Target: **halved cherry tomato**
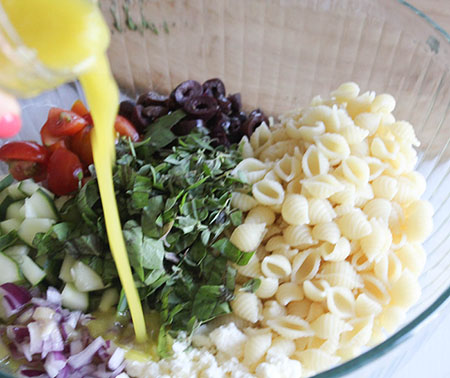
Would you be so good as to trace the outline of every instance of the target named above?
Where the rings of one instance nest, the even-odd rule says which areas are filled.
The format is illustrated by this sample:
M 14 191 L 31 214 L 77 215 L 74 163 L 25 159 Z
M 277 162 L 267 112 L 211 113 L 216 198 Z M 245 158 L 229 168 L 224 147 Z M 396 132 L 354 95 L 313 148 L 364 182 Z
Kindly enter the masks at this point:
M 36 182 L 43 181 L 47 177 L 47 173 L 46 166 L 42 164 L 31 161 L 16 160 L 12 160 L 8 162 L 10 174 L 17 180 L 20 181 L 30 178 L 33 178 Z
M 93 163 L 93 159 L 91 143 L 91 131 L 93 126 L 89 125 L 83 129 L 75 135 L 71 137 L 70 145 L 70 149 L 79 157 L 84 166 L 88 166 Z
M 63 138 L 68 138 L 66 137 L 58 137 L 51 134 L 49 130 L 49 124 L 47 123 L 45 124 L 44 124 L 40 131 L 41 139 L 44 146 L 49 147 L 54 144 L 56 143 Z
M 70 151 L 64 148 L 58 148 L 50 157 L 48 167 L 48 188 L 54 193 L 58 195 L 66 195 L 78 189 L 78 186 L 83 177 L 83 170 L 82 165 L 77 155 Z
M 51 154 L 52 153 L 57 149 L 60 148 L 64 148 L 69 149 L 69 137 L 64 137 L 66 138 L 61 139 L 47 147 Z
M 48 153 L 47 149 L 35 142 L 29 141 L 24 141 L 22 142 L 10 142 L 4 145 L 0 149 L 0 160 L 7 161 L 16 160 L 33 162 L 38 163 L 46 163 L 48 159 Z
M 49 112 L 48 118 L 46 123 L 44 126 L 50 135 L 59 137 L 64 136 L 70 136 L 75 134 L 83 129 L 88 123 L 86 119 L 76 113 L 71 111 L 67 111 L 59 108 L 51 108 Z
M 140 137 L 139 134 L 136 129 L 132 124 L 132 123 L 125 118 L 119 115 L 116 118 L 115 125 L 115 129 L 121 136 L 125 136 L 130 137 L 130 139 L 134 142 L 138 141 Z
M 88 110 L 81 100 L 80 101 L 79 99 L 75 101 L 72 106 L 71 111 L 79 115 L 80 116 L 84 117 L 89 114 L 89 112 Z

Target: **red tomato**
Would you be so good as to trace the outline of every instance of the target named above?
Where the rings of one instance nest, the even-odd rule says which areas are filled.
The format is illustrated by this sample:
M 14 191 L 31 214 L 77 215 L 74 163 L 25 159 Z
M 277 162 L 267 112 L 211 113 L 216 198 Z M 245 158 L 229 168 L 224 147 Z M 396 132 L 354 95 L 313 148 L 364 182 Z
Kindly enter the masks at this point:
M 121 136 L 125 136 L 130 137 L 133 142 L 134 142 L 138 141 L 140 137 L 139 134 L 134 126 L 125 118 L 119 115 L 116 118 L 115 125 L 115 129 Z
M 49 147 L 57 142 L 63 138 L 61 137 L 57 137 L 51 134 L 49 130 L 49 126 L 47 122 L 46 124 L 44 124 L 40 131 L 41 139 L 44 146 Z
M 48 159 L 48 153 L 47 149 L 35 142 L 27 141 L 22 142 L 10 142 L 4 145 L 0 149 L 0 160 L 6 161 L 17 160 L 33 162 L 38 163 L 46 163 Z
M 51 108 L 49 112 L 48 118 L 46 123 L 43 128 L 46 127 L 46 130 L 50 135 L 59 137 L 64 136 L 70 136 L 75 134 L 83 129 L 88 124 L 86 120 L 81 116 L 71 111 L 67 111 L 59 108 Z
M 54 193 L 58 195 L 65 195 L 77 190 L 79 183 L 83 177 L 83 169 L 80 161 L 77 155 L 70 151 L 64 148 L 58 148 L 50 157 L 48 167 L 48 188 Z
M 66 138 L 60 139 L 56 142 L 52 144 L 49 146 L 48 147 L 49 152 L 52 153 L 57 149 L 60 148 L 64 148 L 69 149 L 69 145 L 68 147 L 69 142 L 69 138 L 67 136 Z
M 8 162 L 10 174 L 17 180 L 20 181 L 30 178 L 32 178 L 37 182 L 45 180 L 47 176 L 47 171 L 45 165 L 30 161 L 14 160 Z
M 89 114 L 89 112 L 88 110 L 81 100 L 80 101 L 79 99 L 75 101 L 72 106 L 71 111 L 79 115 L 80 116 L 84 117 Z
M 93 126 L 89 125 L 73 136 L 71 137 L 70 148 L 75 154 L 77 154 L 80 159 L 85 166 L 87 166 L 93 163 L 93 159 L 91 143 L 91 131 Z

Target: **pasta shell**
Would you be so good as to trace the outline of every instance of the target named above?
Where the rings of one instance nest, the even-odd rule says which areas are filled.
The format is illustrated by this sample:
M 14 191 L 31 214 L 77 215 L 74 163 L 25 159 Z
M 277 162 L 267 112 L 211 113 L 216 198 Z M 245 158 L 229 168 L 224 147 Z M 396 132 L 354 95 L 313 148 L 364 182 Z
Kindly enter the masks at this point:
M 316 124 L 316 122 L 323 122 L 327 131 L 335 131 L 339 130 L 340 124 L 338 116 L 336 107 L 331 107 L 324 105 L 318 105 L 320 106 L 310 107 L 306 109 L 300 121 L 301 124 L 312 125 Z
M 258 298 L 254 293 L 242 292 L 237 292 L 234 300 L 230 304 L 234 314 L 239 317 L 252 323 L 256 323 L 259 319 L 261 312 L 261 303 Z
M 320 252 L 322 257 L 325 261 L 342 261 L 346 259 L 350 254 L 351 248 L 349 241 L 344 237 L 340 237 L 337 242 L 333 245 L 332 243 L 323 243 L 320 248 Z
M 264 303 L 264 306 L 262 312 L 263 318 L 266 322 L 267 321 L 271 319 L 275 319 L 281 317 L 286 316 L 287 312 L 285 307 L 280 305 L 277 301 L 273 300 L 269 300 Z
M 308 202 L 308 208 L 310 224 L 315 225 L 321 223 L 327 223 L 332 221 L 336 217 L 336 213 L 328 200 L 322 199 L 309 199 Z
M 243 361 L 245 365 L 249 366 L 253 366 L 257 364 L 262 359 L 269 348 L 271 344 L 272 340 L 272 334 L 269 332 L 259 332 L 249 336 L 245 344 L 244 349 L 244 357 Z
M 351 240 L 358 240 L 363 238 L 371 233 L 372 229 L 371 225 L 367 219 L 366 215 L 359 209 L 354 209 L 354 210 L 338 218 L 337 218 L 336 222 L 339 227 L 342 234 L 344 236 Z
M 301 248 L 315 244 L 316 244 L 311 235 L 311 230 L 308 226 L 304 225 L 290 225 L 284 229 L 283 232 L 284 239 L 288 245 L 295 247 Z
M 324 241 L 332 244 L 336 244 L 340 237 L 340 232 L 339 228 L 336 223 L 332 222 L 322 223 L 314 226 L 312 230 L 312 236 L 315 240 Z
M 250 138 L 250 143 L 254 151 L 255 151 L 262 148 L 262 147 L 270 145 L 272 137 L 272 134 L 269 128 L 265 122 L 264 122 L 258 127 L 257 127 L 253 133 Z
M 276 162 L 274 167 L 274 171 L 279 178 L 285 182 L 289 182 L 296 177 L 300 175 L 301 171 L 301 165 L 300 161 L 295 158 L 291 156 L 286 154 L 282 159 Z
M 392 284 L 390 291 L 391 300 L 389 304 L 393 306 L 398 306 L 404 308 L 408 308 L 412 306 L 419 298 L 421 294 L 421 289 L 416 277 L 407 269 L 405 269 L 398 280 Z
M 250 210 L 258 205 L 258 202 L 251 196 L 247 194 L 237 192 L 233 192 L 232 194 L 231 201 L 231 205 L 235 208 L 237 208 L 245 212 Z
M 265 145 L 260 149 L 255 152 L 259 159 L 263 161 L 275 161 L 283 157 L 285 154 L 294 155 L 295 150 L 298 146 L 296 141 L 292 140 L 285 141 L 280 141 L 268 146 Z
M 331 133 L 326 133 L 316 138 L 316 144 L 318 148 L 327 158 L 335 163 L 337 163 L 341 161 L 350 155 L 350 148 L 346 140 L 342 135 Z
M 253 148 L 250 143 L 247 136 L 244 136 L 241 140 L 239 144 L 239 149 L 244 159 L 254 157 L 254 153 Z
M 311 301 L 320 302 L 326 297 L 327 291 L 330 286 L 327 281 L 323 280 L 313 280 L 315 281 L 308 280 L 303 281 L 303 290 L 305 297 L 311 300 Z
M 238 226 L 233 232 L 230 238 L 231 243 L 239 249 L 244 252 L 252 252 L 256 250 L 260 244 L 263 238 L 265 231 L 265 224 L 261 223 L 260 224 L 252 223 L 245 223 Z
M 365 294 L 361 292 L 356 299 L 355 306 L 355 312 L 357 317 L 364 317 L 369 316 L 376 315 L 382 311 L 382 305 L 376 301 Z
M 331 96 L 335 98 L 336 100 L 340 102 L 344 102 L 357 97 L 360 91 L 359 85 L 353 82 L 347 82 L 342 84 L 337 88 L 337 89 L 331 92 Z
M 417 138 L 415 134 L 413 126 L 409 122 L 403 121 L 399 121 L 393 123 L 389 125 L 389 130 L 395 137 L 397 141 L 403 143 L 410 144 L 417 147 L 420 146 L 420 142 Z
M 353 183 L 357 186 L 360 187 L 368 183 L 370 174 L 370 170 L 367 162 L 360 158 L 354 156 L 350 156 L 344 160 L 341 164 L 342 172 L 344 177 L 349 181 Z
M 375 92 L 365 92 L 357 97 L 349 100 L 346 108 L 349 115 L 354 119 L 359 113 L 363 113 L 370 112 L 370 108 L 372 103 L 375 98 Z
M 297 194 L 287 194 L 284 201 L 282 206 L 281 213 L 283 218 L 288 224 L 295 225 L 301 225 L 309 223 L 308 200 L 304 196 Z
M 309 349 L 294 353 L 294 357 L 298 359 L 302 364 L 303 368 L 313 371 L 320 371 L 325 370 L 330 367 L 336 364 L 340 361 L 340 358 L 332 355 L 320 349 Z
M 409 242 L 422 242 L 430 235 L 433 228 L 433 208 L 431 204 L 427 201 L 422 200 L 418 200 L 411 203 L 405 210 L 405 219 L 403 227 L 405 233 L 407 237 Z
M 252 190 L 253 197 L 257 200 L 256 201 L 262 205 L 272 206 L 273 205 L 281 205 L 284 200 L 284 190 L 281 184 L 273 180 L 264 179 L 253 185 Z
M 363 159 L 366 161 L 369 167 L 370 174 L 369 175 L 369 181 L 373 181 L 374 180 L 382 174 L 389 165 L 383 162 L 379 159 L 374 157 L 369 156 L 365 156 Z
M 419 199 L 422 193 L 418 190 L 421 189 L 411 180 L 404 176 L 397 177 L 397 184 L 398 189 L 393 199 L 395 201 L 401 204 L 406 204 Z
M 368 136 L 373 136 L 377 131 L 381 121 L 381 114 L 375 113 L 365 112 L 367 113 L 361 113 L 356 116 L 354 120 L 355 124 L 361 128 L 367 130 L 368 132 Z
M 261 267 L 262 273 L 267 277 L 271 278 L 282 279 L 290 275 L 292 270 L 291 264 L 285 256 L 277 254 L 273 254 L 265 257 L 262 262 Z
M 330 165 L 327 157 L 314 145 L 308 146 L 308 148 L 302 158 L 302 168 L 304 173 L 306 177 L 312 177 L 317 175 L 324 174 L 328 173 Z
M 369 130 L 353 125 L 355 124 L 351 124 L 344 127 L 340 129 L 342 130 L 339 130 L 339 134 L 341 134 L 346 140 L 350 146 L 350 148 L 354 145 L 356 145 L 363 142 L 365 138 L 369 135 Z
M 319 175 L 306 179 L 300 181 L 307 192 L 308 192 L 311 197 L 323 199 L 328 198 L 334 194 L 344 189 L 344 187 L 333 175 L 329 174 L 322 174 L 324 175 Z
M 379 94 L 381 95 L 377 95 L 372 103 L 370 108 L 372 113 L 390 113 L 395 109 L 396 103 L 395 99 L 392 95 L 388 94 Z
M 250 210 L 245 219 L 245 223 L 255 223 L 260 224 L 264 223 L 267 226 L 271 226 L 274 222 L 276 217 L 274 212 L 270 208 L 263 206 L 256 206 Z
M 385 255 L 390 247 L 392 242 L 392 236 L 389 228 L 384 225 L 381 221 L 376 218 L 372 218 L 370 221 L 372 232 L 368 235 L 360 239 L 360 243 L 362 251 L 366 254 L 367 257 L 370 262 L 377 261 Z
M 239 273 L 243 276 L 252 278 L 256 278 L 260 276 L 261 276 L 261 272 L 259 259 L 258 258 L 255 253 L 255 256 L 254 254 L 246 265 L 237 266 L 237 269 Z
M 236 177 L 238 174 L 243 174 L 246 178 L 248 183 L 252 184 L 262 179 L 265 175 L 267 171 L 267 167 L 266 164 L 257 159 L 253 158 L 248 158 L 241 161 L 232 172 Z
M 378 325 L 384 328 L 387 332 L 391 333 L 395 331 L 404 321 L 406 317 L 405 309 L 397 306 L 391 306 L 384 308 L 382 312 L 377 316 L 376 321 Z
M 351 330 L 353 327 L 334 314 L 326 313 L 317 318 L 316 320 L 311 323 L 311 327 L 317 337 L 324 339 L 334 338 L 338 336 L 342 333 Z
M 402 265 L 400 259 L 391 251 L 386 254 L 374 264 L 374 270 L 375 276 L 386 283 L 391 284 L 397 281 L 400 277 L 402 273 Z
M 286 356 L 289 357 L 295 352 L 296 348 L 295 342 L 293 340 L 285 339 L 281 337 L 276 337 L 273 341 L 271 346 L 267 352 L 268 356 L 270 354 Z
M 394 141 L 384 138 L 378 137 L 374 137 L 370 146 L 370 149 L 372 156 L 378 158 L 382 160 L 396 160 L 400 147 L 398 143 Z
M 341 344 L 347 348 L 361 347 L 367 344 L 372 336 L 373 324 L 373 316 L 370 316 L 362 318 L 358 318 L 350 320 L 349 323 L 351 330 L 348 330 L 341 334 Z
M 362 273 L 361 276 L 363 283 L 362 292 L 366 294 L 370 298 L 376 301 L 382 305 L 386 305 L 390 302 L 391 298 L 386 287 L 386 285 L 372 274 L 366 273 Z
M 313 336 L 314 333 L 311 328 L 309 323 L 301 318 L 297 316 L 291 315 L 286 315 L 288 316 L 283 316 L 267 321 L 268 326 L 271 328 L 281 336 L 287 339 L 292 340 L 303 337 Z
M 364 207 L 363 211 L 367 216 L 369 220 L 376 218 L 386 225 L 389 224 L 389 217 L 391 213 L 392 209 L 391 202 L 385 199 L 380 198 L 376 198 L 367 202 Z
M 313 249 L 309 249 L 301 252 L 294 258 L 292 265 L 292 272 L 291 281 L 301 283 L 314 277 L 318 271 L 320 266 L 320 262 L 321 262 L 319 253 Z
M 260 285 L 258 288 L 255 292 L 256 296 L 260 298 L 266 299 L 271 297 L 274 296 L 277 291 L 279 286 L 278 281 L 278 279 L 274 278 L 262 277 L 258 277 L 260 280 Z
M 286 131 L 289 137 L 293 139 L 300 139 L 308 142 L 313 143 L 315 138 L 321 134 L 325 133 L 325 125 L 322 121 L 318 121 L 310 126 L 303 124 L 305 123 L 296 122 L 293 120 L 289 120 L 286 125 Z
M 293 282 L 288 282 L 281 284 L 277 291 L 275 297 L 281 305 L 285 306 L 291 302 L 295 301 L 299 301 L 303 299 L 304 295 L 302 287 L 297 284 Z
M 355 310 L 355 299 L 353 294 L 351 290 L 347 288 L 341 287 L 331 287 L 328 291 L 326 301 L 328 309 L 331 313 L 342 319 L 349 318 L 354 316 Z
M 402 267 L 409 269 L 411 273 L 417 277 L 422 271 L 425 265 L 426 259 L 426 254 L 424 248 L 419 244 L 415 244 L 407 243 L 397 250 L 395 252 L 401 263 Z

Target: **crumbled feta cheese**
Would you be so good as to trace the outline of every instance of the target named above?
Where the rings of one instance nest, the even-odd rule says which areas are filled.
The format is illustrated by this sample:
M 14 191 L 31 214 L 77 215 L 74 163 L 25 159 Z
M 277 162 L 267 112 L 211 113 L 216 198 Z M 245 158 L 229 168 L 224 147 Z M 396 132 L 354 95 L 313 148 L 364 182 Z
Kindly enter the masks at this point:
M 247 336 L 238 329 L 234 323 L 229 323 L 229 324 L 221 326 L 210 333 L 210 338 L 216 347 L 218 351 L 226 354 L 231 357 L 236 357 L 240 358 L 242 355 L 245 342 L 247 340 Z

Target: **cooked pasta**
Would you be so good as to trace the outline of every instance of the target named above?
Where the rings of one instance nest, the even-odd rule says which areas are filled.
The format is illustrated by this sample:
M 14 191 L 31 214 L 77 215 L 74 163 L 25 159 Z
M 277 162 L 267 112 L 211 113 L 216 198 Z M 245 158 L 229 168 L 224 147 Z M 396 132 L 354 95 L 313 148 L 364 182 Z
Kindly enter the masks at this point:
M 284 198 L 284 190 L 281 184 L 276 181 L 265 178 L 265 179 L 258 182 L 253 185 L 252 189 L 252 193 L 257 202 L 262 205 L 269 205 L 267 206 L 276 205 L 282 205 Z
M 374 345 L 384 340 L 386 332 L 393 332 L 404 319 L 405 311 L 416 302 L 421 292 L 417 278 L 426 262 L 426 254 L 421 244 L 431 232 L 433 211 L 429 203 L 420 199 L 426 188 L 426 179 L 414 170 L 419 142 L 410 123 L 396 119 L 392 113 L 397 102 L 391 95 L 372 92 L 359 93 L 359 87 L 352 82 L 342 84 L 329 99 L 316 96 L 308 107 L 296 109 L 281 116 L 280 123 L 263 124 L 250 138 L 243 138 L 240 146 L 244 159 L 233 172 L 235 176 L 246 176 L 252 192 L 232 193 L 232 205 L 244 213 L 244 223 L 236 227 L 229 240 L 244 252 L 257 251 L 246 266 L 233 265 L 237 271 L 235 297 L 231 304 L 234 315 L 246 328 L 239 359 L 257 376 L 266 377 L 277 372 L 270 367 L 270 355 L 283 355 L 299 364 L 302 376 L 311 375 L 336 363 L 359 354 L 365 346 Z M 259 286 L 253 294 L 240 288 L 250 278 L 261 280 Z
M 265 230 L 265 223 L 245 223 L 238 226 L 233 232 L 230 238 L 231 243 L 232 243 L 239 249 L 244 252 L 252 252 L 256 250 L 260 244 L 263 238 Z
M 282 216 L 284 221 L 292 225 L 301 225 L 309 223 L 308 200 L 304 196 L 297 194 L 287 194 L 283 203 L 281 211 Z

